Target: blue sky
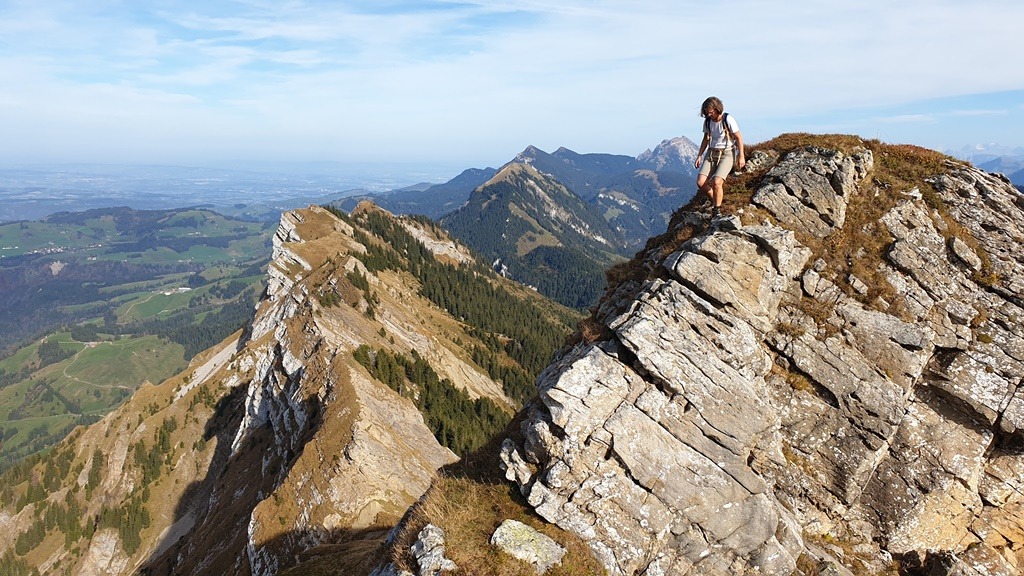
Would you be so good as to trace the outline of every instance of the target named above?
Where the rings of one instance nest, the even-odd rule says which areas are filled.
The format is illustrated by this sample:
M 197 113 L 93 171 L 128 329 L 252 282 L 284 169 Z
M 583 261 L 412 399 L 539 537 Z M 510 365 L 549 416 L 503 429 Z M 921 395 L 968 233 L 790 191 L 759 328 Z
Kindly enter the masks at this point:
M 242 160 L 430 163 L 455 167 L 499 166 L 530 144 L 552 152 L 561 145 L 577 151 L 635 155 L 669 137 L 700 138 L 699 104 L 708 94 L 721 96 L 749 142 L 763 141 L 785 132 L 846 133 L 945 150 L 979 143 L 1024 148 L 1024 34 L 1024 4 L 1018 0 L 791 1 L 723 0 L 709 3 L 685 0 L 305 1 L 0 1 L 0 163 L 61 162 L 212 164 Z

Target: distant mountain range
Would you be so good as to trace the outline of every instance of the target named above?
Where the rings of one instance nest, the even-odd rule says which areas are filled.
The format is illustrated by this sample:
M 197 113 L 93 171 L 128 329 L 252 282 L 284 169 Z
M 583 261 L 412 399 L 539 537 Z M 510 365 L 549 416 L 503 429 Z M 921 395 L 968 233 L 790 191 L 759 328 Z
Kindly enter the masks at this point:
M 507 165 L 488 182 L 474 190 L 466 203 L 459 209 L 441 218 L 440 223 L 445 229 L 483 255 L 498 271 L 523 283 L 535 287 L 542 293 L 567 305 L 579 308 L 595 303 L 604 288 L 603 270 L 618 259 L 623 237 L 595 209 L 549 174 L 544 174 L 528 163 L 513 162 Z
M 695 171 L 693 161 L 698 151 L 697 146 L 685 136 L 663 141 L 653 150 L 649 149 L 635 158 L 606 154 L 578 154 L 563 147 L 550 155 L 532 146 L 518 155 L 514 161 L 529 164 L 564 184 L 597 210 L 622 237 L 622 247 L 617 251 L 624 256 L 630 256 L 648 237 L 662 232 L 672 212 L 691 198 L 695 192 Z
M 436 219 L 457 209 L 465 203 L 470 192 L 493 177 L 498 171 L 493 168 L 469 168 L 447 182 L 433 185 L 427 184 L 407 187 L 382 194 L 364 194 L 351 196 L 342 200 L 341 205 L 346 211 L 351 211 L 361 200 L 370 199 L 376 204 L 396 214 L 420 214 Z
M 605 268 L 631 255 L 651 236 L 663 232 L 672 212 L 690 200 L 696 191 L 693 163 L 698 147 L 684 136 L 667 140 L 635 157 L 601 153 L 581 154 L 563 147 L 550 154 L 530 145 L 501 168 L 469 169 L 447 183 L 426 187 L 416 186 L 381 194 L 355 195 L 334 203 L 348 212 L 366 198 L 396 214 L 421 214 L 440 221 L 445 228 L 493 263 L 497 270 L 566 305 L 579 308 L 592 304 L 603 289 Z
M 970 162 L 979 168 L 988 172 L 999 173 L 1008 177 L 1015 186 L 1024 186 L 1024 147 L 1012 148 L 995 144 L 965 146 L 958 150 L 946 150 L 947 154 Z
M 581 154 L 563 147 L 550 154 L 531 144 L 506 164 L 529 164 L 539 172 L 548 175 L 601 213 L 623 237 L 624 245 L 615 251 L 627 255 L 649 237 L 650 224 L 663 226 L 672 210 L 689 200 L 695 192 L 693 161 L 698 151 L 697 146 L 684 136 L 665 140 L 635 157 L 600 153 Z M 382 193 L 354 194 L 335 203 L 341 208 L 349 211 L 366 198 L 392 212 L 399 214 L 419 214 L 438 219 L 463 205 L 475 188 L 489 181 L 499 171 L 493 168 L 477 169 L 467 169 L 449 182 L 426 187 L 416 186 Z

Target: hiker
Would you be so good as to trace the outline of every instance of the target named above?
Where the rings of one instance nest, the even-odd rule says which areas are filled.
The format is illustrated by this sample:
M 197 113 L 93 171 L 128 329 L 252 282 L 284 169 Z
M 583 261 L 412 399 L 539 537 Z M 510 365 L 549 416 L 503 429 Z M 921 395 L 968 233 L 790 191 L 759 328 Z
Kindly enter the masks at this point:
M 737 122 L 725 112 L 723 102 L 718 97 L 709 97 L 702 104 L 700 114 L 705 118 L 701 145 L 694 163 L 695 168 L 700 168 L 696 183 L 699 194 L 706 194 L 711 201 L 712 207 L 712 217 L 719 217 L 724 194 L 724 184 L 726 178 L 734 166 L 734 150 L 737 151 L 735 158 L 736 169 L 742 169 L 746 163 L 742 137 Z

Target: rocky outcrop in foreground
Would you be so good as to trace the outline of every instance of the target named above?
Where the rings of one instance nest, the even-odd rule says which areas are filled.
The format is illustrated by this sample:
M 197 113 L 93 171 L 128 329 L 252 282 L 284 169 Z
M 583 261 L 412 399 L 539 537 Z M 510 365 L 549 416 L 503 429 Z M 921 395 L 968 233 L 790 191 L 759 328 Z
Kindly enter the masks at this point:
M 866 147 L 848 153 L 809 146 L 784 155 L 760 152 L 751 161 L 762 173 L 744 214 L 704 224 L 699 214 L 677 214 L 676 226 L 694 225 L 700 231 L 665 257 L 658 246 L 637 258 L 654 271 L 645 281 L 623 282 L 595 312 L 607 335 L 568 349 L 539 379 L 539 399 L 530 406 L 521 437 L 506 439 L 501 456 L 508 473 L 540 516 L 585 538 L 610 574 L 706 574 L 877 573 L 920 565 L 949 574 L 1013 575 L 1024 570 L 1024 304 L 1024 199 L 1006 180 L 951 161 L 921 189 L 898 190 L 879 180 L 875 155 Z M 876 221 L 856 223 L 871 235 L 887 239 L 884 254 L 858 253 L 875 279 L 852 276 L 853 264 L 838 267 L 816 243 L 846 232 L 851 212 L 883 199 L 893 206 Z

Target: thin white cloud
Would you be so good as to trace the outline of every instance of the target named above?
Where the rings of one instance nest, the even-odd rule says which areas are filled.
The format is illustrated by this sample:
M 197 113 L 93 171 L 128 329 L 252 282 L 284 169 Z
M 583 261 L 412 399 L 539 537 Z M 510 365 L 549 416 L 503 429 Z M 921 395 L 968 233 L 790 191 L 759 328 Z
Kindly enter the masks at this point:
M 975 110 L 953 110 L 948 113 L 951 116 L 957 117 L 1000 116 L 1004 116 L 1010 113 L 1006 110 L 986 109 L 979 109 Z
M 1021 54 L 1024 42 L 1014 28 L 1024 17 L 1024 5 L 1014 0 L 987 0 L 971 4 L 946 0 L 850 3 L 731 1 L 714 5 L 694 1 L 472 0 L 393 4 L 374 2 L 195 2 L 146 14 L 146 9 L 90 8 L 90 3 L 18 3 L 0 6 L 0 77 L 15 79 L 0 87 L 0 123 L 16 121 L 18 139 L 43 151 L 48 143 L 32 135 L 37 125 L 71 143 L 89 139 L 86 131 L 142 135 L 130 118 L 173 118 L 165 148 L 193 146 L 193 139 L 230 144 L 229 130 L 245 136 L 233 144 L 249 153 L 370 156 L 384 154 L 479 153 L 487 141 L 493 155 L 510 154 L 529 143 L 549 148 L 564 145 L 583 151 L 639 152 L 664 138 L 698 130 L 697 107 L 706 95 L 719 94 L 752 135 L 773 135 L 764 125 L 772 118 L 819 115 L 842 109 L 879 108 L 960 95 L 1024 89 L 1024 67 L 996 66 L 995 54 Z M 962 109 L 944 115 L 934 110 L 880 115 L 870 121 L 893 126 L 925 125 L 958 116 L 987 117 L 994 111 Z M 53 118 L 77 118 L 62 128 Z
M 882 123 L 928 123 L 935 122 L 936 118 L 932 115 L 926 114 L 906 114 L 902 115 L 876 118 L 875 121 Z

